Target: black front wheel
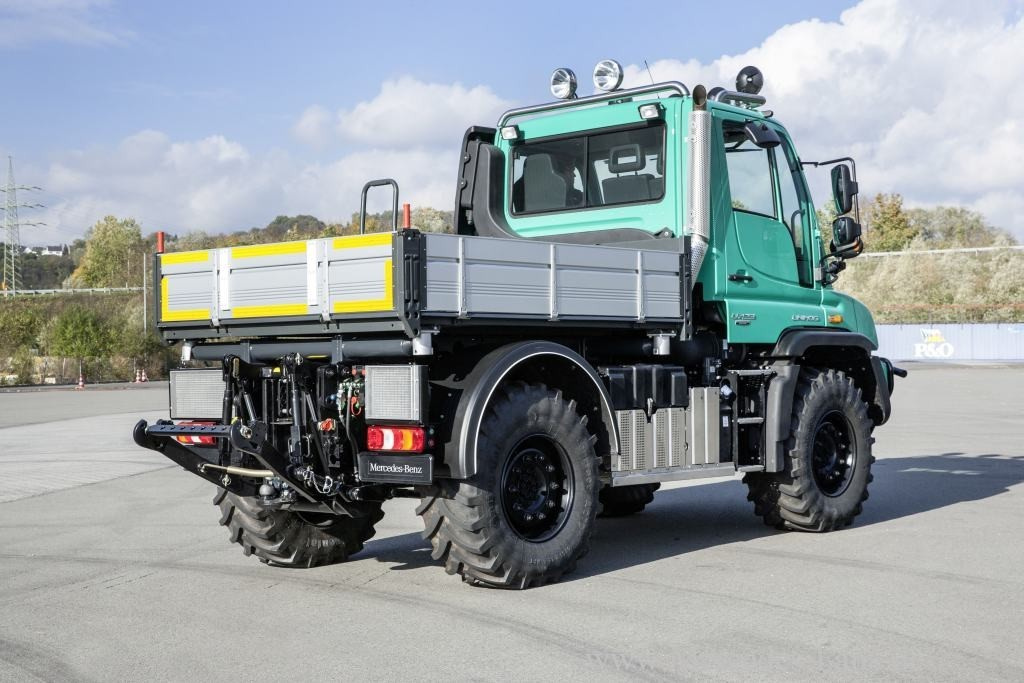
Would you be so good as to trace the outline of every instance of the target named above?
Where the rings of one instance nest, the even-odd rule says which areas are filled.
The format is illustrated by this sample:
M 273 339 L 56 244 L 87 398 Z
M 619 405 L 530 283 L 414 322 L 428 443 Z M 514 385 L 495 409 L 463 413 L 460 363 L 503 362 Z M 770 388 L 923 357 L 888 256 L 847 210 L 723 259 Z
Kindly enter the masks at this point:
M 744 478 L 749 490 L 748 499 L 754 503 L 756 513 L 770 526 L 807 531 L 829 531 L 849 525 L 862 509 L 862 502 L 868 498 L 868 484 L 872 481 L 871 466 L 874 461 L 871 434 L 873 427 L 860 391 L 850 377 L 838 370 L 808 369 L 802 371 L 794 400 L 790 435 L 786 443 L 784 471 L 776 473 L 748 473 Z
M 447 571 L 474 585 L 519 589 L 552 582 L 574 569 L 578 559 L 587 552 L 594 527 L 600 485 L 594 436 L 586 429 L 586 419 L 577 413 L 576 403 L 543 385 L 515 382 L 502 387 L 485 414 L 479 434 L 476 474 L 467 480 L 442 482 L 426 491 L 418 511 L 425 524 L 424 537 L 432 544 L 434 558 L 444 562 Z

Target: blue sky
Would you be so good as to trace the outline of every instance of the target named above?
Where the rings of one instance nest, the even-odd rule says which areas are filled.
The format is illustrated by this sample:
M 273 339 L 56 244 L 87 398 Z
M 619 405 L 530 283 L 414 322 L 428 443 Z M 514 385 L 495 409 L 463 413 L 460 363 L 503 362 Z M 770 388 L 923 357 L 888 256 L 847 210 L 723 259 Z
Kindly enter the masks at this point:
M 222 231 L 265 224 L 278 213 L 310 212 L 327 219 L 343 218 L 357 203 L 361 174 L 398 176 L 409 199 L 448 208 L 451 200 L 458 130 L 470 123 L 490 124 L 503 107 L 550 99 L 546 79 L 554 66 L 572 66 L 585 79 L 595 61 L 612 56 L 628 66 L 633 77 L 646 58 L 659 79 L 727 83 L 743 61 L 752 61 L 765 69 L 772 106 L 790 127 L 804 155 L 859 153 L 868 190 L 904 192 L 910 204 L 965 203 L 1004 223 L 1024 212 L 1024 204 L 1006 178 L 972 175 L 970 182 L 936 186 L 922 180 L 957 158 L 956 144 L 981 146 L 1024 183 L 1020 158 L 989 144 L 991 135 L 950 141 L 944 133 L 959 121 L 944 114 L 956 94 L 888 97 L 888 112 L 869 102 L 881 91 L 921 89 L 929 79 L 990 77 L 994 84 L 1019 80 L 1024 59 L 1020 0 L 986 3 L 984 10 L 945 0 L 783 1 L 731 3 L 680 2 L 632 4 L 582 2 L 428 3 L 107 2 L 94 0 L 0 0 L 0 47 L 8 95 L 0 99 L 0 153 L 14 155 L 20 182 L 45 186 L 46 226 L 24 241 L 70 240 L 106 212 L 135 216 L 149 229 Z M 1007 136 L 1024 136 L 1009 113 L 983 120 Z M 1024 223 L 1005 225 L 1024 234 Z
M 594 2 L 559 3 L 527 1 L 481 10 L 481 2 L 294 3 L 192 2 L 114 2 L 82 11 L 80 19 L 110 35 L 79 44 L 42 39 L 7 52 L 7 85 L 19 96 L 0 100 L 2 120 L 19 134 L 3 142 L 16 157 L 39 159 L 72 148 L 114 142 L 135 131 L 150 128 L 184 139 L 226 132 L 255 151 L 291 144 L 287 127 L 310 101 L 337 109 L 370 97 L 384 79 L 411 76 L 426 82 L 486 84 L 506 98 L 525 102 L 547 98 L 547 77 L 556 65 L 571 64 L 584 73 L 594 62 L 610 56 L 624 62 L 685 57 L 705 61 L 758 44 L 783 24 L 816 16 L 833 21 L 852 2 L 750 2 L 741 12 L 705 2 L 670 2 L 648 5 L 641 16 L 623 19 L 624 11 L 603 10 Z

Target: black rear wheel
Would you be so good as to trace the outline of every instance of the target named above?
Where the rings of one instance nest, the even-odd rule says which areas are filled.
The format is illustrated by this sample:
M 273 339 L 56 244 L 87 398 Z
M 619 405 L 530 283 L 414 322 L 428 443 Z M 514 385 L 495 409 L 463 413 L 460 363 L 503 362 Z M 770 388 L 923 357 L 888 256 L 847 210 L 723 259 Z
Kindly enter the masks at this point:
M 240 544 L 245 555 L 255 555 L 261 562 L 282 567 L 311 567 L 344 561 L 363 548 L 364 543 L 375 534 L 374 525 L 384 516 L 379 504 L 366 504 L 366 516 L 350 517 L 266 509 L 256 498 L 239 496 L 219 487 L 212 502 L 221 509 L 220 524 L 228 528 L 231 542 Z
M 588 551 L 598 505 L 599 478 L 594 436 L 586 430 L 586 418 L 578 414 L 575 403 L 543 385 L 518 382 L 501 387 L 485 415 L 479 434 L 476 474 L 466 480 L 442 482 L 426 491 L 418 511 L 425 524 L 424 538 L 431 542 L 434 558 L 444 562 L 447 571 L 474 585 L 520 589 L 555 581 L 575 567 L 577 560 Z

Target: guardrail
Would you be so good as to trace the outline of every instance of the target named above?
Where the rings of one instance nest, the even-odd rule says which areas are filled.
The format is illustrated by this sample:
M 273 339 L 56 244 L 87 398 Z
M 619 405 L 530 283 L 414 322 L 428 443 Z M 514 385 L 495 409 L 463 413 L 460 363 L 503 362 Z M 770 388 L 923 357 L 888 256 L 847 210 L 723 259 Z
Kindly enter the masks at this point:
M 122 287 L 120 288 L 88 288 L 27 290 L 23 289 L 7 291 L 0 291 L 0 295 L 7 297 L 11 297 L 23 295 L 71 294 L 89 293 L 92 294 L 98 293 L 102 294 L 111 293 L 140 292 L 144 291 L 144 287 Z

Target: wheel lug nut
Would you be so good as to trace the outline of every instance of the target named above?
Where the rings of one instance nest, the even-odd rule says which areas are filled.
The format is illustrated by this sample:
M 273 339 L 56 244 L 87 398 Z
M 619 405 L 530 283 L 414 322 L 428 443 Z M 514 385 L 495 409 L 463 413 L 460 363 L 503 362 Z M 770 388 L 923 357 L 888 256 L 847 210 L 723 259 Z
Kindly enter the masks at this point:
M 525 520 L 528 522 L 532 522 L 534 519 L 534 515 L 529 513 L 528 512 L 525 516 Z
M 549 485 L 549 489 L 553 491 L 556 491 L 560 489 L 560 484 L 556 482 L 551 482 Z
M 548 500 L 546 503 L 546 507 L 552 510 L 555 506 L 555 502 L 552 500 Z
M 546 472 L 551 473 L 552 473 L 556 470 L 555 466 L 551 464 L 547 464 L 545 468 Z
M 542 521 L 546 519 L 546 514 L 543 512 L 538 512 L 536 516 L 539 521 Z

